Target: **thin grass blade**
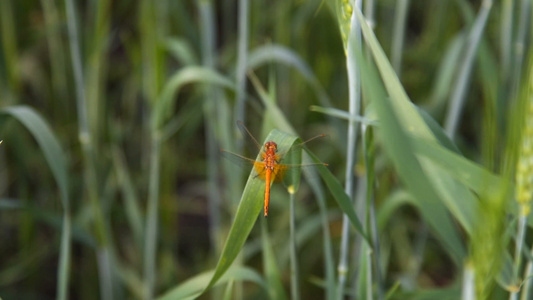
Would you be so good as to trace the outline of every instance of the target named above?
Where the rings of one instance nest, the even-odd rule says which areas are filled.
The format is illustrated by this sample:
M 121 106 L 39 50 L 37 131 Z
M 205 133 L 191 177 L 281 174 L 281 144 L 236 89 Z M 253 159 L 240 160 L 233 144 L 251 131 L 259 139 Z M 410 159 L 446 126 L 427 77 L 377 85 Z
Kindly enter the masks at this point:
M 31 108 L 26 106 L 16 106 L 6 108 L 0 111 L 0 118 L 12 117 L 25 126 L 36 140 L 43 153 L 57 184 L 59 189 L 61 202 L 63 207 L 63 219 L 58 271 L 57 292 L 57 299 L 63 300 L 68 298 L 68 286 L 70 267 L 70 255 L 71 234 L 72 228 L 70 214 L 70 205 L 68 193 L 67 164 L 64 153 L 57 139 L 48 125 L 40 115 Z

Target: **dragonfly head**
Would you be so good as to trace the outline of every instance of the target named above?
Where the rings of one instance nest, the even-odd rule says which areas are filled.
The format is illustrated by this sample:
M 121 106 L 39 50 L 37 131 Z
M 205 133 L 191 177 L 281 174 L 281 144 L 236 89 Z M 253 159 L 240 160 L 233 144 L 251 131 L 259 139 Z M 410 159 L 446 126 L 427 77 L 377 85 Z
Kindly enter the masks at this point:
M 269 151 L 273 151 L 276 152 L 277 150 L 277 145 L 276 143 L 272 141 L 268 141 L 267 143 L 266 141 L 264 148 L 265 146 L 265 152 Z

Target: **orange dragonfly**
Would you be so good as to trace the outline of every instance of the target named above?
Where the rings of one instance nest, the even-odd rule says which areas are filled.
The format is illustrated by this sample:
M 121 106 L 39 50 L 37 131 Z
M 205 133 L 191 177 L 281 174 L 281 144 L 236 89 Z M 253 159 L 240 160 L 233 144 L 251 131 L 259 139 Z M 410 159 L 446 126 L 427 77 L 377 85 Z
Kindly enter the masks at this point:
M 241 121 L 237 122 L 239 128 L 242 132 L 255 146 L 261 153 L 260 160 L 256 160 L 222 149 L 221 150 L 223 156 L 238 164 L 253 165 L 257 178 L 265 181 L 264 206 L 264 216 L 267 217 L 268 213 L 270 198 L 270 190 L 272 182 L 281 182 L 286 175 L 287 171 L 297 169 L 303 167 L 320 165 L 327 166 L 327 163 L 297 164 L 287 164 L 281 163 L 282 159 L 295 150 L 301 149 L 305 144 L 317 138 L 324 137 L 324 134 L 316 136 L 310 139 L 296 145 L 293 145 L 289 150 L 282 153 L 278 153 L 278 146 L 276 142 L 272 141 L 267 141 L 262 148 L 259 143 Z

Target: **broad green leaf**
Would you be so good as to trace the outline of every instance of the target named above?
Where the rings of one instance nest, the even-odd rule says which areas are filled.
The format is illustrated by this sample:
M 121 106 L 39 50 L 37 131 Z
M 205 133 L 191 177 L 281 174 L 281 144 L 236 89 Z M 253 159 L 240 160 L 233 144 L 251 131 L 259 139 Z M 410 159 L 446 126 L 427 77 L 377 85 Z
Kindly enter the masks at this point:
M 437 140 L 428 127 L 407 96 L 371 29 L 367 25 L 360 11 L 355 8 L 355 12 L 361 23 L 361 27 L 366 41 L 375 60 L 385 87 L 391 100 L 379 99 L 379 102 L 387 106 L 387 110 L 392 110 L 398 120 L 393 124 L 389 120 L 389 125 L 394 126 L 400 126 L 403 132 L 431 141 Z M 415 196 L 419 202 L 420 208 L 427 212 L 437 210 L 432 202 L 438 202 L 439 208 L 442 201 L 451 211 L 467 232 L 471 232 L 477 216 L 478 204 L 476 197 L 465 187 L 454 180 L 449 175 L 436 170 L 434 165 L 422 161 L 420 163 L 425 176 L 432 178 L 430 182 L 424 180 L 427 184 L 439 182 L 440 186 L 434 196 L 441 195 L 439 201 L 433 201 L 439 199 L 438 197 L 431 200 Z M 450 232 L 448 238 L 458 241 L 457 232 Z M 385 116 L 380 116 L 380 122 L 384 121 Z M 465 253 L 461 246 L 461 251 L 455 253 Z M 391 155 L 398 156 L 395 150 Z M 387 97 L 383 92 L 380 96 Z M 445 231 L 440 228 L 441 234 Z M 435 220 L 427 220 L 433 222 Z
M 256 171 L 252 168 L 246 184 L 232 225 L 221 255 L 213 276 L 209 284 L 206 289 L 208 289 L 215 284 L 231 265 L 239 253 L 245 242 L 257 219 L 257 217 L 263 206 L 264 199 L 265 181 L 258 179 Z M 265 141 L 275 141 L 278 146 L 278 152 L 282 153 L 287 152 L 294 143 L 299 140 L 297 137 L 275 129 L 270 132 Z M 256 158 L 260 161 L 260 152 Z
M 208 271 L 195 276 L 191 278 L 157 298 L 159 300 L 191 300 L 196 298 L 202 294 L 215 272 L 216 271 Z M 247 267 L 235 267 L 228 270 L 220 279 L 217 284 L 223 284 L 233 280 L 238 281 L 251 281 L 265 288 L 266 286 L 265 282 L 257 272 Z
M 456 145 L 450 139 L 445 133 L 444 131 L 436 121 L 426 112 L 422 109 L 418 109 L 418 111 L 426 123 L 433 134 L 439 142 L 442 145 L 450 150 L 451 150 L 457 153 L 461 153 L 460 152 Z
M 36 140 L 43 153 L 46 160 L 50 168 L 59 189 L 61 202 L 63 206 L 63 219 L 58 271 L 58 299 L 64 299 L 68 298 L 67 294 L 70 265 L 70 255 L 71 233 L 72 229 L 70 213 L 70 205 L 68 193 L 67 166 L 65 156 L 57 139 L 48 125 L 40 115 L 31 108 L 26 106 L 15 106 L 2 109 L 0 112 L 0 118 L 12 117 L 24 125 Z
M 311 106 L 309 110 L 317 112 L 327 115 L 346 120 L 352 122 L 359 122 L 366 125 L 377 126 L 378 124 L 377 120 L 362 116 L 354 116 L 350 115 L 350 113 L 346 111 L 334 108 L 326 107 L 315 106 Z
M 234 89 L 234 83 L 230 80 L 217 72 L 211 69 L 203 67 L 185 67 L 174 74 L 167 82 L 152 112 L 152 126 L 154 130 L 159 130 L 170 115 L 172 108 L 174 97 L 184 85 L 191 83 L 207 83 L 230 89 Z
M 192 45 L 190 44 L 188 40 L 181 38 L 170 38 L 165 41 L 164 45 L 167 49 L 171 55 L 175 57 L 180 63 L 187 66 L 191 66 L 197 64 L 199 60 L 197 56 L 194 52 Z
M 330 192 L 343 212 L 347 215 L 351 223 L 354 227 L 363 237 L 369 244 L 371 244 L 369 239 L 367 235 L 363 230 L 362 226 L 355 212 L 353 203 L 345 192 L 343 187 L 337 179 L 329 170 L 328 168 L 322 165 L 317 165 L 316 168 L 324 181 Z M 311 152 L 307 151 L 307 153 L 315 163 L 320 163 L 320 160 Z
M 392 219 L 391 216 L 401 207 L 405 205 L 411 205 L 415 206 L 416 202 L 412 199 L 412 195 L 402 189 L 400 190 L 391 191 L 380 206 L 378 211 L 377 218 L 377 225 L 379 233 L 383 232 L 387 223 Z
M 490 194 L 503 189 L 510 183 L 505 181 L 501 176 L 496 175 L 458 154 L 449 150 L 434 142 L 425 141 L 419 138 L 413 138 L 412 141 L 416 153 L 431 160 L 433 162 L 437 164 L 438 168 L 443 170 L 463 184 L 479 194 L 486 193 Z
M 374 107 L 379 118 L 380 126 L 379 132 L 382 136 L 382 141 L 389 156 L 393 162 L 400 177 L 418 202 L 418 206 L 424 218 L 438 234 L 456 262 L 460 263 L 465 254 L 465 250 L 452 221 L 446 211 L 437 194 L 414 154 L 409 136 L 400 123 L 400 119 L 397 115 L 395 108 L 387 98 L 380 80 L 374 68 L 368 66 L 363 54 L 356 50 L 358 60 L 361 73 L 366 75 L 362 77 L 363 91 L 367 98 L 374 103 Z M 361 15 L 359 21 L 364 22 Z M 419 121 L 423 122 L 419 116 Z
M 432 300 L 436 299 L 443 300 L 455 300 L 460 299 L 460 295 L 461 291 L 458 285 L 452 285 L 454 286 L 439 289 L 435 289 L 421 290 L 409 292 L 402 292 L 404 291 L 397 292 L 391 295 L 391 299 L 398 299 L 421 300 Z
M 316 81 L 315 77 L 312 71 L 308 65 L 294 52 L 288 48 L 278 45 L 265 45 L 257 48 L 250 52 L 248 59 L 247 66 L 248 68 L 253 69 L 257 68 L 260 66 L 269 62 L 275 61 L 283 63 L 288 66 L 291 66 L 298 70 L 306 79 L 312 82 Z
M 390 99 L 384 103 L 389 105 L 393 110 L 399 122 L 393 126 L 401 126 L 403 131 L 411 135 L 431 141 L 437 140 L 423 118 L 409 99 L 393 69 L 386 57 L 375 36 L 371 29 L 367 25 L 360 11 L 356 7 L 355 12 L 361 23 L 361 28 L 364 36 L 373 56 Z M 433 183 L 438 184 L 437 193 L 445 205 L 452 211 L 454 216 L 461 224 L 467 232 L 471 233 L 474 222 L 475 223 L 478 204 L 476 197 L 465 187 L 456 182 L 448 175 L 438 171 L 433 164 L 421 161 L 422 168 Z M 425 206 L 432 206 L 430 203 L 426 203 L 420 199 Z M 435 209 L 430 207 L 425 207 L 426 211 Z M 450 144 L 444 141 L 445 146 Z
M 27 128 L 37 142 L 43 152 L 45 158 L 59 187 L 62 204 L 65 209 L 69 210 L 68 191 L 67 167 L 65 156 L 58 141 L 54 135 L 51 129 L 41 116 L 31 108 L 26 106 L 15 106 L 11 107 L 7 107 L 0 111 L 0 117 L 5 117 L 9 116 L 14 118 Z M 9 141 L 4 141 L 3 145 L 4 147 L 9 145 Z

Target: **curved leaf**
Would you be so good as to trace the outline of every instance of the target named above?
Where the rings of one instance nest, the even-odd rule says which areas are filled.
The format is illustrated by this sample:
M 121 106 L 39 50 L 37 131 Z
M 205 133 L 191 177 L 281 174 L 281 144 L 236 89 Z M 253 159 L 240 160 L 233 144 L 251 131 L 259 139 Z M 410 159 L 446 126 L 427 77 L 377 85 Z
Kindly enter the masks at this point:
M 231 89 L 235 89 L 235 86 L 233 82 L 219 73 L 209 68 L 193 66 L 195 67 L 186 67 L 178 71 L 169 79 L 162 92 L 152 112 L 152 125 L 154 129 L 160 129 L 166 119 L 172 110 L 172 102 L 174 95 L 176 95 L 183 86 L 190 83 L 208 83 Z
M 437 193 L 428 177 L 429 171 L 424 172 L 423 167 L 414 154 L 408 132 L 416 135 L 429 136 L 435 140 L 431 133 L 420 116 L 409 102 L 402 103 L 388 100 L 381 82 L 374 68 L 368 65 L 362 52 L 355 50 L 362 73 L 366 75 L 362 77 L 363 90 L 368 98 L 374 103 L 374 107 L 379 117 L 380 127 L 380 133 L 383 137 L 382 141 L 389 156 L 393 162 L 399 175 L 417 201 L 418 206 L 424 218 L 438 234 L 456 262 L 460 264 L 466 252 L 457 232 Z M 372 34 L 365 22 L 359 10 L 355 8 L 366 36 Z M 418 127 L 406 127 L 404 118 L 408 115 L 413 115 L 413 119 L 418 123 Z M 392 70 L 387 76 L 395 79 L 390 83 L 405 94 Z M 384 57 L 381 63 L 392 69 Z M 384 80 L 386 85 L 388 80 Z
M 201 295 L 215 271 L 208 271 L 195 276 L 195 277 L 189 279 L 156 299 L 160 300 L 191 300 L 196 298 Z M 246 267 L 235 267 L 228 270 L 220 279 L 217 284 L 222 284 L 234 280 L 240 281 L 244 280 L 254 282 L 265 288 L 266 284 L 260 275 L 255 271 Z
M 246 184 L 231 228 L 220 258 L 212 278 L 206 290 L 213 286 L 229 268 L 239 253 L 244 244 L 256 221 L 257 217 L 263 206 L 265 181 L 257 180 L 257 175 L 254 169 L 252 168 Z M 274 141 L 277 143 L 279 152 L 286 152 L 293 144 L 299 140 L 297 137 L 275 129 L 270 132 L 265 141 Z M 261 159 L 259 153 L 257 159 Z
M 12 106 L 4 109 L 0 111 L 0 118 L 13 117 L 26 127 L 36 140 L 43 153 L 58 186 L 60 192 L 60 196 L 64 211 L 63 216 L 63 223 L 61 237 L 60 255 L 58 271 L 58 299 L 67 299 L 68 279 L 70 264 L 71 225 L 70 210 L 70 206 L 68 194 L 67 166 L 65 156 L 61 148 L 59 143 L 53 134 L 51 129 L 41 116 L 31 108 L 26 106 Z

